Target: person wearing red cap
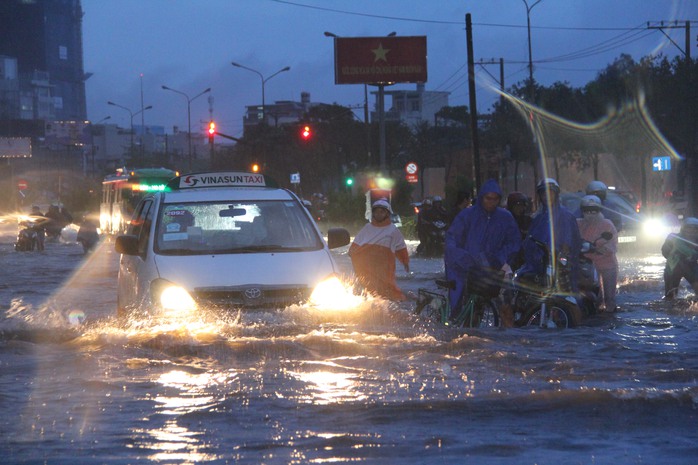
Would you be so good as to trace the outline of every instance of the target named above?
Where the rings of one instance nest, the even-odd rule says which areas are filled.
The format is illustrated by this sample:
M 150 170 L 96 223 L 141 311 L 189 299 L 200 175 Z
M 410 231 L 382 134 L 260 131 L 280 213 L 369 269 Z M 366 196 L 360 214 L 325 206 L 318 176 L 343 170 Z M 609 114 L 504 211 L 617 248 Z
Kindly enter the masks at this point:
M 372 204 L 372 218 L 370 223 L 366 224 L 356 236 L 348 252 L 358 281 L 369 293 L 375 294 L 391 300 L 406 300 L 405 296 L 397 285 L 395 278 L 396 267 L 395 260 L 399 260 L 404 267 L 405 271 L 409 273 L 409 257 L 404 238 L 401 233 L 391 221 L 392 208 L 386 199 L 379 199 Z

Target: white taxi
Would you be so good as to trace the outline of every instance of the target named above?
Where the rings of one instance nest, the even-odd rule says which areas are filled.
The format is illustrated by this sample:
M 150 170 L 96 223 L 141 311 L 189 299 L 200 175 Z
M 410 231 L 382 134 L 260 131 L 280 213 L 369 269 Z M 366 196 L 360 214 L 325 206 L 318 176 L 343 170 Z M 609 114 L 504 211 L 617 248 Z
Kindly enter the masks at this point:
M 213 172 L 183 175 L 172 179 L 165 190 L 145 197 L 137 206 L 126 233 L 115 238 L 115 248 L 121 255 L 118 279 L 118 314 L 123 315 L 138 309 L 150 312 L 161 310 L 174 311 L 190 311 L 202 308 L 222 308 L 226 309 L 268 307 L 279 308 L 308 300 L 313 292 L 327 283 L 336 281 L 338 270 L 329 249 L 349 244 L 349 233 L 340 227 L 329 230 L 327 244 L 309 212 L 293 192 L 278 187 L 273 180 L 261 174 L 242 172 Z

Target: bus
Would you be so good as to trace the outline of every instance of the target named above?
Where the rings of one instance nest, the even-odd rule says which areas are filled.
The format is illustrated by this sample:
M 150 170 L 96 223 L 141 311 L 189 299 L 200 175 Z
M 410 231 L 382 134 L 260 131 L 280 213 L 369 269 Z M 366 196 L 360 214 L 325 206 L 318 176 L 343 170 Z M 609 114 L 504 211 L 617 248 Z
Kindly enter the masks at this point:
M 100 228 L 103 233 L 112 234 L 123 233 L 139 200 L 148 192 L 164 190 L 167 183 L 170 179 L 179 176 L 178 172 L 164 168 L 146 168 L 134 169 L 118 168 L 116 173 L 105 177 L 102 183 L 102 198 L 100 206 Z

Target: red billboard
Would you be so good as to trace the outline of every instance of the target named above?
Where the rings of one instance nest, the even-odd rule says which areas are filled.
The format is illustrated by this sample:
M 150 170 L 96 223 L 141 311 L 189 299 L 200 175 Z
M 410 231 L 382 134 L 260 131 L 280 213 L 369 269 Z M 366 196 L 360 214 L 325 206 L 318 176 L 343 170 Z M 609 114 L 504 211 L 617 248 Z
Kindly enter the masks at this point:
M 377 37 L 335 38 L 335 84 L 382 84 L 406 82 L 413 83 L 423 83 L 427 81 L 427 48 L 425 36 L 408 36 L 404 37 Z

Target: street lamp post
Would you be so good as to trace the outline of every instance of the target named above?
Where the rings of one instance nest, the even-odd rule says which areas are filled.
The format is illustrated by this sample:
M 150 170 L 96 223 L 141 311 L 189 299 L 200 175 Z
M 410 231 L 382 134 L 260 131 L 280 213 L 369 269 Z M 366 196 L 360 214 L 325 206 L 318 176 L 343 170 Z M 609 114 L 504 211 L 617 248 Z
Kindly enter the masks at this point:
M 279 74 L 286 71 L 290 70 L 289 65 L 283 68 L 269 76 L 265 78 L 260 72 L 254 69 L 247 67 L 235 62 L 231 62 L 232 65 L 255 73 L 260 77 L 262 86 L 262 121 L 266 124 L 265 103 L 265 85 L 267 81 Z
M 532 53 L 531 37 L 530 14 L 531 10 L 538 4 L 543 0 L 537 0 L 529 6 L 529 5 L 527 0 L 522 0 L 526 6 L 527 14 L 527 29 L 528 37 L 529 73 L 529 92 L 530 104 L 534 104 L 534 95 L 533 76 Z
M 142 113 L 146 110 L 153 109 L 152 104 L 134 113 L 130 108 L 120 105 L 111 101 L 108 101 L 107 104 L 126 110 L 130 116 L 130 149 L 131 155 L 133 154 L 134 142 L 133 119 L 137 115 Z
M 187 107 L 188 129 L 188 163 L 189 171 L 193 170 L 192 169 L 192 150 L 191 127 L 191 112 L 190 107 L 193 100 L 211 91 L 211 88 L 208 88 L 191 98 L 185 93 L 171 88 L 162 84 L 162 90 L 168 90 L 181 95 L 185 97 L 187 101 Z

